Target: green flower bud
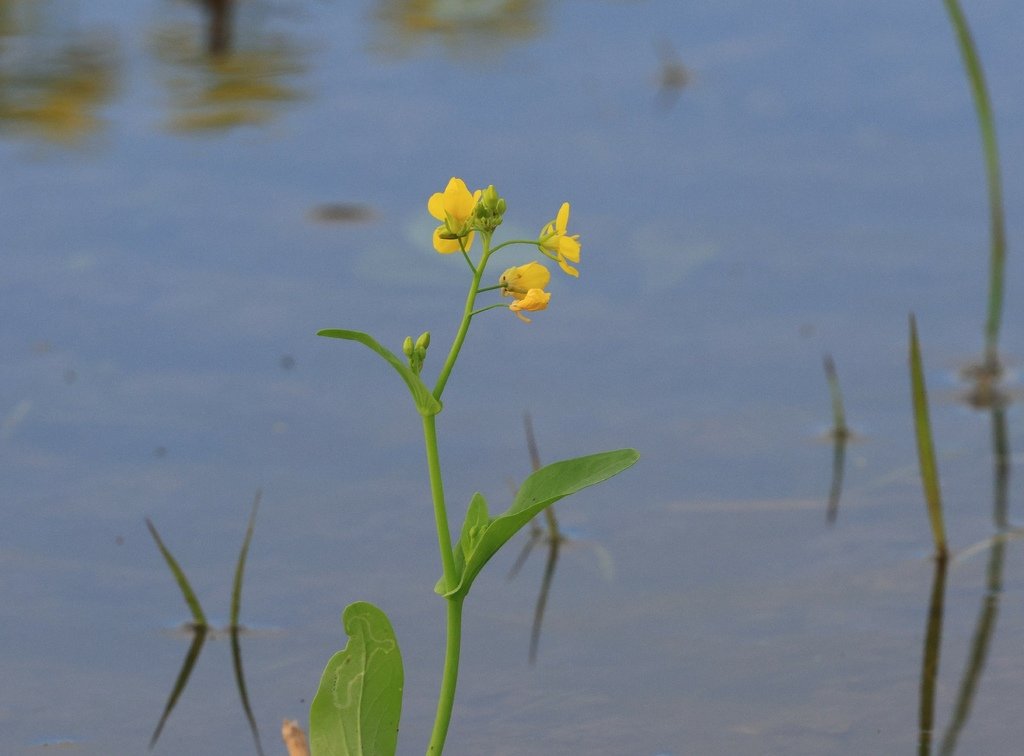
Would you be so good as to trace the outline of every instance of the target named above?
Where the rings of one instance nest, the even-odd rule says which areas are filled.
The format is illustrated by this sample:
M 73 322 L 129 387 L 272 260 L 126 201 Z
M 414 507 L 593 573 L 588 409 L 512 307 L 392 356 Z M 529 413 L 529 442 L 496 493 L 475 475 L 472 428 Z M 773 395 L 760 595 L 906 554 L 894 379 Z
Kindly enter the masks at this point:
M 496 210 L 498 203 L 501 199 L 496 190 L 493 184 L 487 187 L 483 192 L 479 203 L 492 213 Z
M 405 356 L 410 359 L 413 357 L 414 349 L 414 344 L 411 336 L 407 336 L 404 341 L 402 349 Z
M 415 346 L 418 348 L 422 348 L 425 350 L 429 347 L 430 343 L 430 332 L 428 331 L 421 334 L 415 342 Z
M 417 364 L 421 366 L 425 359 L 426 355 L 426 348 L 422 346 L 416 346 L 414 353 L 415 357 L 414 358 Z

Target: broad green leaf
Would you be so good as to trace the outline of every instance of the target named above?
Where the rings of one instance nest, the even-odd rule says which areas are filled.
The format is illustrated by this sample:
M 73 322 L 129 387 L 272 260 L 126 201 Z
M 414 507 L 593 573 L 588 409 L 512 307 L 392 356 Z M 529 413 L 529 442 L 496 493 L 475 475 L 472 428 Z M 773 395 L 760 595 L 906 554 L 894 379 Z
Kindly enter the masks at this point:
M 395 756 L 404 678 L 400 651 L 390 622 L 380 609 L 366 602 L 357 602 L 348 606 L 343 613 L 343 624 L 349 640 L 345 648 L 332 656 L 326 667 L 310 710 L 310 744 L 312 756 Z
M 544 467 L 530 475 L 521 486 L 511 507 L 500 515 L 490 520 L 483 533 L 465 542 L 465 526 L 462 537 L 455 547 L 456 564 L 461 567 L 460 584 L 443 595 L 463 595 L 467 593 L 474 579 L 490 558 L 517 532 L 542 510 L 564 497 L 614 476 L 634 464 L 640 455 L 633 449 L 624 449 L 561 461 Z M 477 498 L 482 502 L 483 497 L 477 494 L 474 498 L 467 516 L 467 523 Z M 459 564 L 459 557 L 465 554 L 464 566 Z
M 424 416 L 437 415 L 441 410 L 441 405 L 417 374 L 405 363 L 390 351 L 366 333 L 356 331 L 337 329 L 326 329 L 316 332 L 320 336 L 355 341 L 363 344 L 378 354 L 396 370 L 408 386 L 418 410 Z

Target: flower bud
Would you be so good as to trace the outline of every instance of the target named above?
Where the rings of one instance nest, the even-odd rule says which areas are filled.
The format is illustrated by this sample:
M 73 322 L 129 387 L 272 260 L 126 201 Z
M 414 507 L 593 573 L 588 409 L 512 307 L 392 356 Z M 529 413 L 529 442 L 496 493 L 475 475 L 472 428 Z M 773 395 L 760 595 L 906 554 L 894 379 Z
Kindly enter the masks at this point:
M 421 348 L 425 350 L 429 347 L 430 343 L 430 335 L 429 331 L 421 334 L 416 341 L 415 345 L 417 349 Z
M 410 359 L 412 358 L 414 351 L 414 344 L 411 336 L 407 336 L 404 341 L 402 349 L 405 356 Z

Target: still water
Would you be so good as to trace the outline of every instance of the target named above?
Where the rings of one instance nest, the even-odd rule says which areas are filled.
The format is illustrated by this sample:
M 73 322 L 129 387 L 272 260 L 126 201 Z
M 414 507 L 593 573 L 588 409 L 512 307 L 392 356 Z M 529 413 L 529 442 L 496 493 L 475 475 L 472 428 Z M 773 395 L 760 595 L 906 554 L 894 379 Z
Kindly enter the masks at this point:
M 545 555 L 536 549 L 514 580 L 505 579 L 522 539 L 485 570 L 467 605 L 463 667 L 448 749 L 453 754 L 903 754 L 918 750 L 922 693 L 934 692 L 934 752 L 1011 753 L 1024 734 L 1018 706 L 1024 686 L 1022 541 L 982 546 L 953 561 L 937 592 L 913 441 L 906 360 L 906 313 L 919 317 L 951 546 L 958 553 L 992 536 L 999 503 L 991 416 L 958 402 L 957 368 L 981 352 L 987 276 L 987 212 L 981 155 L 971 98 L 942 3 L 563 0 L 242 0 L 222 14 L 215 3 L 0 0 L 0 471 L 0 753 L 143 754 L 188 650 L 187 609 L 144 524 L 151 517 L 216 625 L 227 623 L 234 567 L 255 490 L 263 491 L 243 592 L 241 649 L 251 705 L 266 753 L 283 753 L 277 734 L 283 716 L 303 720 L 327 656 L 345 643 L 339 618 L 346 603 L 369 599 L 389 613 L 404 652 L 406 684 L 399 753 L 423 752 L 441 668 L 443 608 L 431 590 L 438 570 L 418 420 L 393 374 L 361 347 L 314 337 L 325 326 L 364 329 L 393 346 L 427 328 L 444 344 L 456 327 L 466 284 L 462 262 L 432 252 L 426 198 L 456 174 L 475 187 L 494 182 L 510 204 L 503 238 L 534 234 L 567 199 L 584 246 L 580 280 L 554 279 L 552 305 L 526 326 L 502 310 L 479 317 L 448 389 L 439 428 L 451 502 L 465 502 L 478 489 L 500 510 L 530 468 L 521 416 L 529 410 L 544 460 L 630 445 L 643 453 L 636 468 L 557 507 L 571 540 L 560 552 L 534 666 L 526 658 Z M 1002 347 L 1011 362 L 1021 354 L 1024 139 L 1024 7 L 1009 0 L 964 3 L 986 70 L 1001 142 L 1010 250 Z M 228 639 L 208 640 L 153 752 L 168 754 L 253 754 L 254 746 L 236 688 Z M 831 418 L 822 354 L 834 355 L 856 440 L 846 448 L 836 521 L 827 523 L 834 450 L 821 440 Z M 1020 415 L 1012 404 L 1005 412 L 1008 520 L 1020 517 Z M 921 675 L 933 617 L 942 618 L 938 669 Z

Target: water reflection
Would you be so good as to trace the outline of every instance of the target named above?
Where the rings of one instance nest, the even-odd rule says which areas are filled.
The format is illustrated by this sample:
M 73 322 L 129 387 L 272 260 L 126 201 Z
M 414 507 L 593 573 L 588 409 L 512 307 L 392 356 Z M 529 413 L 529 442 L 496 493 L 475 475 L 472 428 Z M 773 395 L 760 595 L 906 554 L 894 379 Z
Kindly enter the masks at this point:
M 571 536 L 560 526 L 553 506 L 549 506 L 543 512 L 545 527 L 537 523 L 538 517 L 531 521 L 526 543 L 509 571 L 508 578 L 513 579 L 519 572 L 537 545 L 547 545 L 547 554 L 543 576 L 534 609 L 528 658 L 531 665 L 535 664 L 538 653 L 540 636 L 549 595 L 555 574 L 560 554 L 563 546 L 583 544 L 585 540 L 575 536 Z M 524 416 L 524 427 L 532 468 L 535 472 L 541 468 L 541 460 L 533 429 L 531 416 L 527 412 Z M 590 545 L 596 552 L 606 576 L 612 572 L 610 555 L 598 544 L 592 542 Z
M 658 42 L 657 50 L 660 63 L 659 83 L 656 103 L 660 111 L 667 112 L 675 106 L 683 90 L 690 84 L 691 74 L 682 61 L 674 45 L 665 38 Z
M 921 674 L 920 689 L 918 754 L 924 756 L 930 754 L 934 726 L 935 696 L 939 667 L 945 591 L 947 571 L 947 560 L 944 555 L 936 557 L 927 621 Z
M 207 621 L 199 601 L 180 566 L 160 537 L 154 525 L 147 519 L 147 525 L 159 549 L 176 580 L 193 616 L 193 621 L 183 626 L 184 630 L 192 635 L 192 640 L 163 711 L 149 743 L 150 751 L 155 746 L 166 723 L 186 686 L 206 640 L 217 636 Z M 245 535 L 238 559 L 234 576 L 229 626 L 225 629 L 230 638 L 234 676 L 241 703 L 253 738 L 257 754 L 263 756 L 259 732 L 252 710 L 245 680 L 241 651 L 240 636 L 247 631 L 239 622 L 241 595 L 245 564 L 253 533 L 255 520 L 262 493 L 257 491 L 252 507 Z
M 826 518 L 828 524 L 833 525 L 837 518 L 845 465 L 846 446 L 852 435 L 846 423 L 844 406 L 834 361 L 831 355 L 825 355 L 823 362 L 833 408 L 833 425 L 827 436 L 833 440 L 833 451 L 831 481 L 828 499 Z
M 61 5 L 35 0 L 0 0 L 0 130 L 11 133 L 67 145 L 79 144 L 98 132 L 104 123 L 97 112 L 109 102 L 117 87 L 119 62 L 117 40 L 108 34 L 86 33 L 69 21 L 72 16 Z
M 540 0 L 379 0 L 376 15 L 384 28 L 377 45 L 387 52 L 398 55 L 409 54 L 420 45 L 436 39 L 453 52 L 493 52 L 499 45 L 522 41 L 533 37 L 543 29 L 539 17 L 543 4 Z
M 985 665 L 995 628 L 1001 591 L 1006 541 L 1018 532 L 1009 530 L 1008 513 L 1008 497 L 1011 463 L 1005 408 L 1001 402 L 991 407 L 993 466 L 993 518 L 996 534 L 981 546 L 989 548 L 989 559 L 986 569 L 986 589 L 975 625 L 967 660 L 960 682 L 952 714 L 939 746 L 938 753 L 947 756 L 955 752 L 959 736 L 968 720 Z M 921 681 L 921 705 L 919 721 L 919 754 L 930 754 L 934 727 L 934 704 L 941 640 L 943 598 L 945 587 L 945 559 L 936 562 L 929 613 Z M 974 552 L 977 546 L 962 553 L 960 558 Z
M 170 93 L 172 114 L 169 125 L 172 130 L 190 133 L 198 133 L 266 123 L 286 105 L 305 97 L 295 79 L 306 70 L 304 50 L 279 32 L 269 33 L 268 7 L 260 2 L 239 3 L 232 0 L 195 0 L 204 16 L 203 31 L 197 30 L 193 21 L 173 20 L 162 24 L 153 37 L 153 53 L 167 68 L 166 85 Z

